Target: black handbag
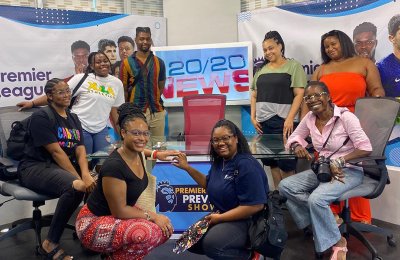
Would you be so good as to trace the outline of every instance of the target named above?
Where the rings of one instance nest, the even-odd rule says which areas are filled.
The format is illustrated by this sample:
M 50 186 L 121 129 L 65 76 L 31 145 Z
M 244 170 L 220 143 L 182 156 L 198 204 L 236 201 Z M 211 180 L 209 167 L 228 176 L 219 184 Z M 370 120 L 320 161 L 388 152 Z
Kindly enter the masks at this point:
M 285 226 L 283 213 L 280 205 L 285 201 L 285 198 L 281 197 L 277 191 L 273 191 L 268 193 L 268 201 L 265 205 L 264 209 L 252 216 L 248 233 L 250 241 L 250 246 L 252 250 L 257 252 L 266 257 L 269 257 L 275 259 L 279 259 L 286 243 L 288 235 Z

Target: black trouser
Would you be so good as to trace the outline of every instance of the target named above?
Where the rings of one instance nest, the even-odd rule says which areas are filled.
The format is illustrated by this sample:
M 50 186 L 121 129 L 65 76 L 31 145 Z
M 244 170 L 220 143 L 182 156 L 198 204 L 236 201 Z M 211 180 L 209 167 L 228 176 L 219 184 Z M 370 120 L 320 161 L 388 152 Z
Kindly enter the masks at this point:
M 73 181 L 78 179 L 75 176 L 65 170 L 60 168 L 56 163 L 37 162 L 36 164 L 32 165 L 25 168 L 23 164 L 20 166 L 19 177 L 22 185 L 36 192 L 50 196 L 57 197 L 59 198 L 50 227 L 47 238 L 51 242 L 58 244 L 64 230 L 64 228 L 71 216 L 79 205 L 81 203 L 84 193 L 76 190 L 73 187 Z
M 213 259 L 229 259 L 242 260 L 249 259 L 251 252 L 249 248 L 248 232 L 249 226 L 249 220 L 236 221 L 219 223 L 211 227 L 197 243 L 187 250 L 197 254 L 203 254 Z

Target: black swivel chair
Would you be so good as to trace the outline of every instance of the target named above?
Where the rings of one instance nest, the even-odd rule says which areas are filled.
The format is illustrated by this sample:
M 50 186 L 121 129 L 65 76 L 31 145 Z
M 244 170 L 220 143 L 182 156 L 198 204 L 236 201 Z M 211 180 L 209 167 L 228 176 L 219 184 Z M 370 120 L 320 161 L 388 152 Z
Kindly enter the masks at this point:
M 356 159 L 348 162 L 359 165 L 363 167 L 365 176 L 362 184 L 343 194 L 338 200 L 345 201 L 345 206 L 341 213 L 341 216 L 344 222 L 340 227 L 341 232 L 348 238 L 350 234 L 361 241 L 368 249 L 371 252 L 373 260 L 377 260 L 382 259 L 373 245 L 372 245 L 361 232 L 370 232 L 386 236 L 388 244 L 394 247 L 396 244 L 391 230 L 387 230 L 374 225 L 365 224 L 351 221 L 348 199 L 354 197 L 363 197 L 369 199 L 373 199 L 379 197 L 386 185 L 390 183 L 387 169 L 385 163 L 384 151 L 392 130 L 400 108 L 400 103 L 393 99 L 387 98 L 378 98 L 369 97 L 356 100 L 355 113 L 359 119 L 364 131 L 370 139 L 373 149 L 372 154 L 368 157 Z
M 32 202 L 33 209 L 32 218 L 26 218 L 17 220 L 11 223 L 11 229 L 0 236 L 0 242 L 5 239 L 13 236 L 20 232 L 30 229 L 34 229 L 36 236 L 36 254 L 38 254 L 38 249 L 41 245 L 41 228 L 44 227 L 50 226 L 51 222 L 51 215 L 43 216 L 39 207 L 44 205 L 47 200 L 57 199 L 56 198 L 37 193 L 20 185 L 18 180 L 0 180 L 0 194 L 4 196 L 12 197 L 13 199 Z M 12 122 L 22 120 L 31 115 L 34 110 L 30 110 L 26 112 L 18 112 L 17 107 L 8 107 L 0 108 L 0 141 L 1 149 L 0 165 L 2 165 L 4 170 L 6 170 L 9 176 L 16 175 L 17 166 L 17 162 L 13 161 L 6 157 L 6 152 L 7 148 L 6 141 L 10 132 Z M 75 226 L 67 224 L 66 228 L 70 229 L 75 231 Z

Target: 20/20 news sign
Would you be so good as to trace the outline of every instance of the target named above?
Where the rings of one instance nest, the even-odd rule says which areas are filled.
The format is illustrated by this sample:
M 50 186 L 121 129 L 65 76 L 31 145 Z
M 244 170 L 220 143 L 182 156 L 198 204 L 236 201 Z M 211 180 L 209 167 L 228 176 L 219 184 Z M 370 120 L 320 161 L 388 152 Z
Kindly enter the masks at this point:
M 227 97 L 227 103 L 231 105 L 249 104 L 249 89 L 250 77 L 252 77 L 252 44 L 249 42 L 242 42 L 238 43 L 208 44 L 202 45 L 182 46 L 153 48 L 155 54 L 165 61 L 167 78 L 163 94 L 164 106 L 182 106 L 182 96 L 197 94 L 225 94 Z

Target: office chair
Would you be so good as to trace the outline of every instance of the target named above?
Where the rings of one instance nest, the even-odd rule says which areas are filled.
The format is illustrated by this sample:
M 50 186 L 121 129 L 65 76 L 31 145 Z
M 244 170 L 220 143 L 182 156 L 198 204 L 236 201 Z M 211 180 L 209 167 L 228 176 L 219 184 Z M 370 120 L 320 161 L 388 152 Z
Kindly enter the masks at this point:
M 11 223 L 11 229 L 4 234 L 0 236 L 0 242 L 5 239 L 13 236 L 23 231 L 30 229 L 34 229 L 36 237 L 36 254 L 38 254 L 38 249 L 41 245 L 41 228 L 44 227 L 50 226 L 51 222 L 51 215 L 43 216 L 39 207 L 44 205 L 47 200 L 57 199 L 55 197 L 51 197 L 46 195 L 37 193 L 20 185 L 18 179 L 13 180 L 0 180 L 0 194 L 4 196 L 11 197 L 16 200 L 31 201 L 34 209 L 33 208 L 32 218 L 26 218 L 17 220 Z M 0 134 L 1 156 L 0 161 L 7 172 L 8 176 L 16 175 L 17 169 L 17 162 L 13 161 L 6 157 L 6 152 L 7 148 L 6 141 L 11 130 L 11 122 L 23 120 L 32 114 L 35 109 L 33 109 L 23 112 L 18 112 L 18 107 L 14 106 L 12 107 L 8 107 L 0 108 Z M 75 231 L 75 226 L 67 224 L 66 228 L 70 229 Z
M 364 179 L 362 184 L 343 194 L 337 201 L 345 201 L 345 205 L 340 215 L 344 221 L 340 228 L 341 233 L 347 238 L 351 235 L 360 240 L 362 244 L 366 246 L 371 253 L 373 260 L 377 260 L 382 259 L 375 248 L 366 238 L 361 232 L 370 232 L 386 236 L 388 244 L 393 247 L 396 245 L 392 231 L 373 225 L 355 222 L 351 222 L 348 199 L 354 197 L 363 197 L 369 199 L 373 199 L 379 197 L 386 185 L 390 183 L 387 169 L 385 163 L 384 151 L 388 140 L 392 131 L 400 107 L 400 103 L 393 99 L 387 98 L 377 98 L 369 97 L 356 100 L 355 115 L 359 118 L 361 125 L 371 142 L 373 150 L 370 156 L 349 161 L 347 162 L 355 165 L 362 166 L 365 174 Z
M 225 115 L 226 100 L 226 96 L 222 94 L 201 94 L 199 95 L 192 95 L 183 97 L 184 121 L 184 136 L 186 145 L 186 149 L 192 150 L 197 150 L 196 147 L 204 147 L 208 146 L 212 129 L 217 121 L 224 119 Z

